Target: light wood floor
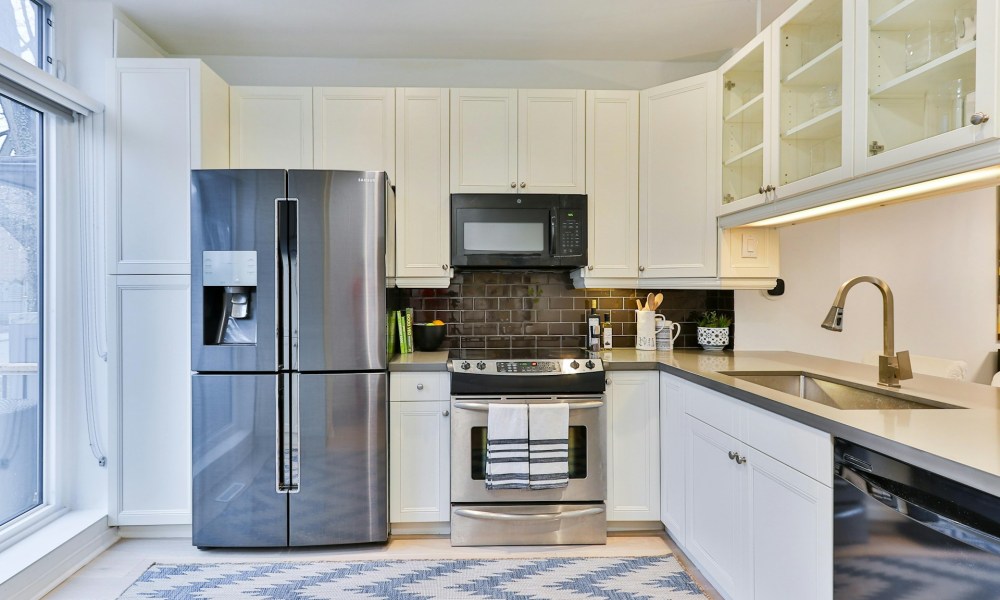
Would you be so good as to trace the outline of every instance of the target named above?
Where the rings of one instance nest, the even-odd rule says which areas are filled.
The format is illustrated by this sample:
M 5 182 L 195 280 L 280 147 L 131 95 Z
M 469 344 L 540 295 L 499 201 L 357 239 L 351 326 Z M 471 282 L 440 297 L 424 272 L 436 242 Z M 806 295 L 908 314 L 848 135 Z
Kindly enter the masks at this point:
M 579 546 L 452 547 L 447 537 L 429 537 L 393 538 L 388 544 L 278 550 L 200 550 L 191 545 L 190 539 L 179 538 L 161 539 L 123 539 L 103 553 L 46 596 L 44 600 L 114 600 L 153 563 L 198 563 L 311 560 L 481 558 L 612 556 L 642 556 L 675 553 L 710 598 L 719 597 L 665 535 L 646 534 L 642 535 L 610 535 L 607 545 Z

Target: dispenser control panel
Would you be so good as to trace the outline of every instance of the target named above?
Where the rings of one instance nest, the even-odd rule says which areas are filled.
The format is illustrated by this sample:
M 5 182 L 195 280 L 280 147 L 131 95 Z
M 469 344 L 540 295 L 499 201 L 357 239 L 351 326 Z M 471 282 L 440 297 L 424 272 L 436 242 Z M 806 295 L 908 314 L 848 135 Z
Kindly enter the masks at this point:
M 244 286 L 251 287 L 257 285 L 257 251 L 203 251 L 203 286 Z

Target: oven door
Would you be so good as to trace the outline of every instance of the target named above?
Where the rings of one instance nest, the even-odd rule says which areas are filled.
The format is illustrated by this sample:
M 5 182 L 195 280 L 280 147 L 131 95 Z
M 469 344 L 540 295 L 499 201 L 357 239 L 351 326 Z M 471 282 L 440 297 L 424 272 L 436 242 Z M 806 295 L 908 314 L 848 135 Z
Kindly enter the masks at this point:
M 451 443 L 451 502 L 456 503 L 483 502 L 603 502 L 606 497 L 606 411 L 603 397 L 592 395 L 569 395 L 556 397 L 512 396 L 452 396 Z M 486 490 L 485 478 L 488 407 L 492 403 L 569 403 L 569 483 L 566 488 L 542 490 Z

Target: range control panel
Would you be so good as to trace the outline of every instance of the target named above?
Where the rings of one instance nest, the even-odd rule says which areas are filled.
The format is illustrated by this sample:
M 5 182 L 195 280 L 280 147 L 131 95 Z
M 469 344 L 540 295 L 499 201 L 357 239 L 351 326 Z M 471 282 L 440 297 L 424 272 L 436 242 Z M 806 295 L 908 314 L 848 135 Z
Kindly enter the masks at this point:
M 451 372 L 456 373 L 492 375 L 520 375 L 525 376 L 566 375 L 580 373 L 598 372 L 603 371 L 603 361 L 599 358 L 582 358 L 578 359 L 540 360 L 479 360 L 451 359 Z

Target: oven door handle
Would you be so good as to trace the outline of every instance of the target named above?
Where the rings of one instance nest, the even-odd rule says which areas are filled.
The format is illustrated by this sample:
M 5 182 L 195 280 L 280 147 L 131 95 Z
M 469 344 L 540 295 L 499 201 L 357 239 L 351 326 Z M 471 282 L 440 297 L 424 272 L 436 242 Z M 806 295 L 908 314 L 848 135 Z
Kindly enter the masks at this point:
M 605 508 L 601 507 L 593 507 L 589 508 L 553 513 L 529 514 L 518 514 L 500 513 L 471 509 L 460 508 L 455 510 L 455 514 L 457 515 L 480 520 L 533 522 L 542 521 L 551 521 L 574 518 L 578 518 L 600 514 L 605 512 Z
M 604 406 L 604 402 L 600 400 L 591 400 L 593 401 L 570 402 L 548 403 L 549 404 L 568 404 L 569 410 L 588 409 L 592 409 L 599 408 Z M 458 401 L 453 404 L 454 408 L 461 409 L 479 411 L 488 411 L 489 407 L 489 403 L 473 402 Z

